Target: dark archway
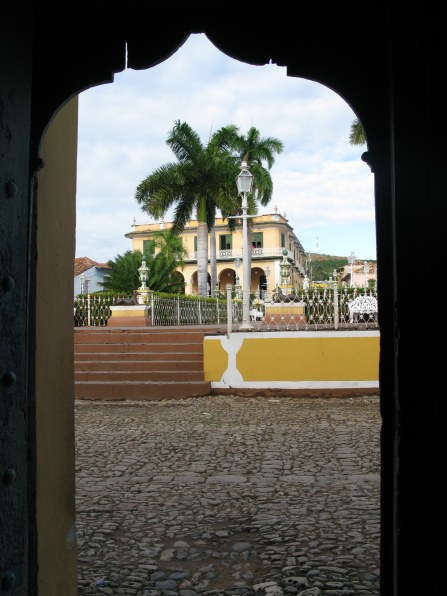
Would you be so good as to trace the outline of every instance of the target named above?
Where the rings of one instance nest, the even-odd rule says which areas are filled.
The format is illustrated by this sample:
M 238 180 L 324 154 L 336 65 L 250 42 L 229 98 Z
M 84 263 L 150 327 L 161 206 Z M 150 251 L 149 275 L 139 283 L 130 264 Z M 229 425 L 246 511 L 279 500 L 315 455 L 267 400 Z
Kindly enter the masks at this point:
M 112 80 L 114 72 L 124 69 L 126 57 L 130 68 L 146 68 L 166 58 L 193 32 L 203 32 L 226 54 L 255 65 L 271 61 L 288 68 L 288 75 L 310 78 L 335 90 L 352 106 L 365 126 L 369 141 L 365 158 L 375 175 L 381 338 L 380 372 L 382 427 L 382 503 L 381 582 L 382 594 L 440 593 L 440 566 L 437 559 L 440 533 L 439 484 L 440 454 L 439 397 L 442 393 L 442 353 L 437 349 L 436 306 L 428 303 L 422 324 L 414 325 L 415 301 L 407 286 L 415 271 L 425 270 L 430 280 L 442 269 L 446 187 L 444 138 L 447 131 L 443 90 L 446 48 L 439 3 L 428 1 L 413 11 L 403 11 L 399 3 L 377 3 L 362 22 L 363 45 L 353 48 L 353 31 L 358 31 L 358 12 L 348 5 L 300 7 L 298 16 L 290 14 L 290 4 L 280 1 L 267 13 L 258 6 L 228 2 L 216 18 L 206 3 L 152 4 L 135 1 L 64 4 L 56 9 L 50 0 L 38 2 L 24 0 L 2 8 L 5 26 L 1 40 L 2 98 L 0 151 L 2 155 L 2 194 L 1 243 L 3 272 L 2 285 L 2 327 L 4 331 L 1 409 L 2 445 L 0 509 L 5 530 L 0 541 L 2 588 L 6 589 L 20 579 L 26 593 L 37 594 L 35 499 L 34 353 L 36 344 L 35 303 L 36 215 L 33 176 L 39 164 L 38 146 L 50 120 L 64 102 L 90 86 Z M 414 251 L 415 235 L 419 246 L 430 246 L 432 259 L 427 265 L 425 251 Z M 246 32 L 241 32 L 240 22 L 250 23 Z

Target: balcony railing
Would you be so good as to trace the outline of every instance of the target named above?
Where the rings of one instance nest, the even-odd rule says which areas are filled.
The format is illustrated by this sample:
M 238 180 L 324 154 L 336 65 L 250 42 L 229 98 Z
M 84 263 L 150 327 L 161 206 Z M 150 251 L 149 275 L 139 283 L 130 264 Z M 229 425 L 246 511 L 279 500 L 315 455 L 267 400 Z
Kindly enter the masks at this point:
M 253 258 L 261 258 L 282 257 L 284 248 L 280 247 L 267 248 L 261 247 L 263 248 L 252 248 L 251 253 Z M 243 254 L 242 249 L 226 249 L 217 251 L 217 260 L 227 260 L 236 259 L 237 257 L 242 258 Z M 194 251 L 189 253 L 185 260 L 188 261 L 197 261 L 197 252 Z M 295 260 L 292 252 L 287 249 L 288 256 L 295 264 Z M 297 264 L 301 272 L 304 273 L 304 269 L 301 265 Z

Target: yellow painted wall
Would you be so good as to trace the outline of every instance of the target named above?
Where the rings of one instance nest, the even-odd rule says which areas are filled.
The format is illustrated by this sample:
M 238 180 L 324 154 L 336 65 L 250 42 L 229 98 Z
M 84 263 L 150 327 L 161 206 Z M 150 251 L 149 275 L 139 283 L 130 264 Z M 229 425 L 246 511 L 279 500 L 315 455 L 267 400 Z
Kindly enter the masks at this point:
M 378 382 L 380 341 L 379 332 L 296 332 L 232 334 L 229 341 L 226 337 L 207 337 L 204 342 L 204 361 L 205 379 L 212 382 L 221 382 L 223 374 L 231 364 L 232 357 L 243 383 L 290 382 L 290 388 L 296 383 L 303 381 L 339 384 L 341 382 Z
M 133 240 L 132 251 L 138 251 L 142 253 L 143 253 L 143 245 L 144 239 L 139 237 L 134 239 Z
M 37 492 L 36 497 L 38 544 L 38 593 L 47 596 L 71 596 L 77 594 L 77 558 L 75 532 L 75 490 L 73 340 L 73 267 L 75 252 L 75 216 L 78 102 L 76 97 L 65 105 L 54 118 L 44 137 L 41 154 L 46 166 L 38 174 L 37 211 L 37 241 L 38 249 L 37 272 L 36 323 L 37 346 L 36 351 L 36 433 L 37 455 Z
M 220 380 L 228 365 L 228 354 L 222 346 L 221 341 L 204 341 L 204 376 L 206 381 L 215 381 Z
M 378 379 L 379 337 L 345 338 L 327 338 L 259 339 L 246 339 L 236 357 L 236 364 L 245 381 L 283 381 L 287 380 L 296 381 L 304 380 L 321 381 L 367 380 Z

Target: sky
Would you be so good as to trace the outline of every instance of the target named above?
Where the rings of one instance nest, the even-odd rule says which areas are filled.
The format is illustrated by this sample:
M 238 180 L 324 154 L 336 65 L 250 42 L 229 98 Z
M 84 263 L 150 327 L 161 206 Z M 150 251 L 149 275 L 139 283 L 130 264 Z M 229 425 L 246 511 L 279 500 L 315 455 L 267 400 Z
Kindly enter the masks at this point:
M 88 257 L 99 262 L 106 262 L 132 248 L 132 241 L 125 237 L 134 223 L 141 224 L 155 221 L 142 211 L 135 199 L 137 185 L 158 167 L 176 160 L 165 141 L 176 120 L 186 121 L 206 145 L 211 133 L 228 124 L 235 124 L 243 135 L 254 125 L 263 137 L 276 137 L 284 143 L 284 151 L 277 156 L 270 172 L 273 183 L 273 198 L 260 213 L 273 213 L 275 208 L 286 217 L 306 252 L 348 257 L 352 250 L 360 260 L 376 259 L 376 249 L 373 175 L 361 156 L 367 146 L 352 146 L 349 142 L 350 129 L 355 113 L 343 98 L 325 86 L 309 80 L 287 77 L 286 68 L 270 64 L 254 66 L 233 60 L 222 53 L 202 34 L 193 34 L 167 61 L 146 70 L 127 69 L 115 75 L 114 82 L 88 89 L 79 95 L 76 232 L 76 257 Z M 172 211 L 166 214 L 165 221 L 172 220 Z

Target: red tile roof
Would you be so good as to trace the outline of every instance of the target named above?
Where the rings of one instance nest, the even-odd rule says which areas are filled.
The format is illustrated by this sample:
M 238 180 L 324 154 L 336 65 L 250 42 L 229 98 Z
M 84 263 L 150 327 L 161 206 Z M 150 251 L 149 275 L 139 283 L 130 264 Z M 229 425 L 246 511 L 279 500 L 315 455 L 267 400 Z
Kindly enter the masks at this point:
M 99 263 L 87 257 L 80 257 L 74 259 L 74 276 L 79 275 L 91 268 L 96 267 L 104 269 L 110 269 L 110 266 L 106 263 Z

